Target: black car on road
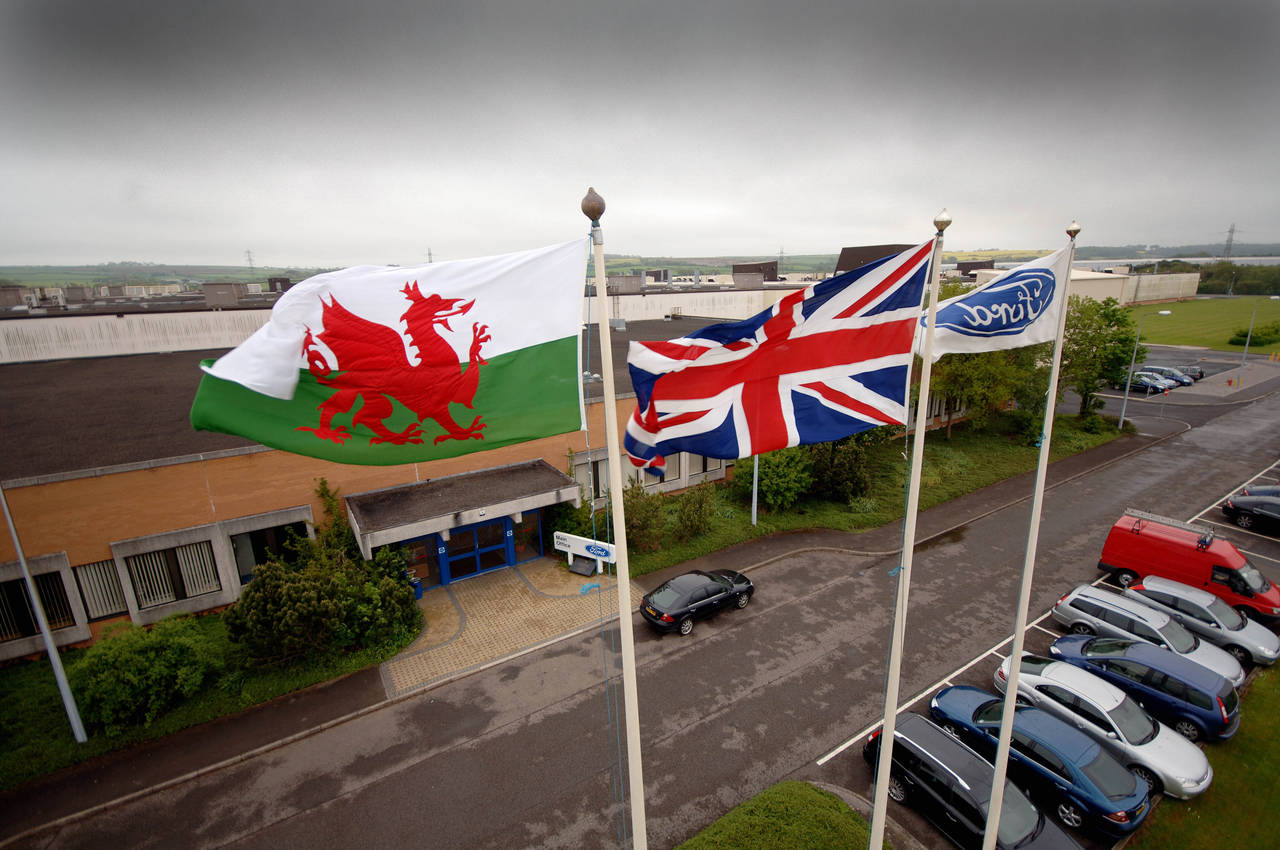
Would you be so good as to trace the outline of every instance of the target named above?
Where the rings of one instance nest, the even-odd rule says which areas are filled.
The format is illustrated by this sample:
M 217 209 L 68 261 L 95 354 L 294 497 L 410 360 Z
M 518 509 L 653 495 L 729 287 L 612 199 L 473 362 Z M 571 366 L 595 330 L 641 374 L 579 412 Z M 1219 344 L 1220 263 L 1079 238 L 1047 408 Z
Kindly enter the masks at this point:
M 710 571 L 692 571 L 670 579 L 642 599 L 641 614 L 649 625 L 660 632 L 677 631 L 686 636 L 692 631 L 694 620 L 709 618 L 725 608 L 745 608 L 754 592 L 754 585 L 745 575 L 727 568 Z
M 1238 495 L 1228 498 L 1221 507 L 1223 513 L 1237 525 L 1246 529 L 1264 528 L 1273 533 L 1280 531 L 1280 496 L 1258 495 Z

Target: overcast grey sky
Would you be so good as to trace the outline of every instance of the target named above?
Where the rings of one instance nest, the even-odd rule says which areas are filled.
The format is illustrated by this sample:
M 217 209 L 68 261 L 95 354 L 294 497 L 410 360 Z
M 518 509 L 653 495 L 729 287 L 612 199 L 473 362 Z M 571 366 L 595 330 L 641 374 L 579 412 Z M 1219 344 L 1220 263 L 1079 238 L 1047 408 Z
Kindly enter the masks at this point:
M 844 245 L 925 240 L 944 205 L 954 217 L 947 248 L 1057 248 L 1072 217 L 1081 221 L 1083 245 L 1220 243 L 1234 221 L 1239 241 L 1280 241 L 1280 4 L 1272 0 L 1130 0 L 921 2 L 917 0 L 478 0 L 406 2 L 118 0 L 2 0 L 0 21 L 0 264 L 137 261 L 242 264 L 249 249 L 258 265 L 412 264 L 519 250 L 586 234 L 579 199 L 593 185 L 609 204 L 603 222 L 607 252 L 673 256 L 834 252 Z

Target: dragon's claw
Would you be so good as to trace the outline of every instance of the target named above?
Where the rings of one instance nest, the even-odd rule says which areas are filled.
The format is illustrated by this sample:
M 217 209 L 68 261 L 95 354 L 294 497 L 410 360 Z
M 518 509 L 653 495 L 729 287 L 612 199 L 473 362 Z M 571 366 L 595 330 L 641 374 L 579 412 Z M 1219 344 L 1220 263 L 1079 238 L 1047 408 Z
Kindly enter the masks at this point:
M 397 433 L 388 431 L 384 434 L 372 437 L 369 445 L 375 445 L 383 443 L 389 443 L 397 445 L 411 444 L 416 445 L 423 444 L 420 425 L 416 423 L 411 425 L 402 432 Z
M 335 428 L 298 426 L 295 430 L 311 432 L 321 439 L 326 439 L 331 440 L 339 445 L 343 445 L 352 435 L 345 427 L 339 426 Z

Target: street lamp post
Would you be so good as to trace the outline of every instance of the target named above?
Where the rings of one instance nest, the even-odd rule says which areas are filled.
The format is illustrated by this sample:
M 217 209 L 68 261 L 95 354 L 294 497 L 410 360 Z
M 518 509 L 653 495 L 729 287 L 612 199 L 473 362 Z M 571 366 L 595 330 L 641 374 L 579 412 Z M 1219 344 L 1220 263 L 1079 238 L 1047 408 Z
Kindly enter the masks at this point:
M 1255 321 L 1256 319 L 1257 307 L 1256 304 L 1251 316 L 1251 320 L 1242 357 L 1239 377 L 1237 380 L 1237 386 L 1242 387 L 1243 383 L 1244 369 Z M 1275 301 L 1280 300 L 1280 296 L 1272 295 L 1269 299 Z
M 1142 322 L 1144 321 L 1145 316 L 1139 318 L 1137 331 L 1129 368 L 1127 374 L 1123 403 L 1119 421 L 1118 428 L 1122 430 L 1123 428 L 1134 368 L 1136 364 L 1136 352 L 1140 342 Z M 1160 310 L 1156 315 L 1166 316 L 1171 314 L 1171 310 Z

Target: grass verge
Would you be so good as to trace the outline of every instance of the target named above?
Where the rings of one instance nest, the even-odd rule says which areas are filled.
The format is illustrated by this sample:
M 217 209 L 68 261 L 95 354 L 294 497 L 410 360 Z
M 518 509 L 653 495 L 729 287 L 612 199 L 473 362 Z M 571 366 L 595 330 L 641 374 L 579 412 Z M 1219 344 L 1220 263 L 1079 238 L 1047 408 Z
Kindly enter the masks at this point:
M 1205 794 L 1186 802 L 1163 799 L 1128 845 L 1129 850 L 1162 850 L 1175 847 L 1181 850 L 1215 850 L 1222 847 L 1259 848 L 1277 845 L 1276 824 L 1266 813 L 1272 811 L 1274 790 L 1280 782 L 1280 749 L 1274 745 L 1280 733 L 1280 671 L 1273 667 L 1262 671 L 1253 680 L 1243 701 L 1243 718 L 1238 733 L 1229 742 L 1204 747 L 1214 770 L 1214 780 Z
M 870 836 L 869 823 L 833 794 L 803 782 L 785 781 L 769 788 L 733 809 L 691 839 L 678 846 L 678 850 L 810 850 L 814 848 L 866 848 Z M 890 848 L 891 844 L 886 840 L 883 846 Z
M 1280 301 L 1271 301 L 1268 296 L 1240 296 L 1231 298 L 1203 299 L 1137 306 L 1131 309 L 1135 321 L 1143 320 L 1142 328 L 1143 342 L 1156 344 L 1198 346 L 1241 355 L 1244 347 L 1230 345 L 1228 341 L 1237 330 L 1248 328 L 1252 317 L 1256 327 L 1280 320 Z M 1264 354 L 1280 351 L 1280 342 L 1264 346 L 1250 344 L 1249 353 Z M 1161 310 L 1169 310 L 1169 316 L 1154 316 Z
M 211 614 L 196 618 L 203 638 L 229 662 L 225 671 L 213 684 L 148 725 L 134 727 L 118 735 L 92 733 L 83 745 L 74 741 L 48 659 L 11 664 L 0 670 L 0 791 L 12 788 L 34 778 L 134 744 L 167 736 L 183 729 L 232 714 L 311 685 L 339 678 L 390 658 L 403 647 L 395 645 L 317 659 L 310 662 L 279 667 L 251 668 L 237 662 L 237 649 L 228 639 L 221 615 Z M 84 650 L 68 650 L 61 653 L 64 667 L 72 666 Z
M 907 472 L 904 454 L 910 455 L 910 443 L 901 438 L 872 449 L 869 460 L 872 482 L 869 493 L 846 504 L 810 499 L 787 511 L 771 512 L 759 508 L 755 527 L 750 524 L 750 506 L 733 497 L 726 487 L 717 487 L 715 513 L 710 529 L 685 542 L 666 538 L 658 551 L 628 553 L 631 575 L 643 575 L 717 551 L 731 545 L 774 533 L 816 528 L 826 528 L 855 532 L 873 529 L 900 519 L 904 515 Z M 920 511 L 957 497 L 1036 468 L 1039 449 L 1015 436 L 976 431 L 958 425 L 949 440 L 939 432 L 931 432 L 925 444 L 921 478 Z M 1087 450 L 1120 436 L 1111 423 L 1098 434 L 1087 431 L 1076 416 L 1056 417 L 1050 457 L 1055 460 Z

